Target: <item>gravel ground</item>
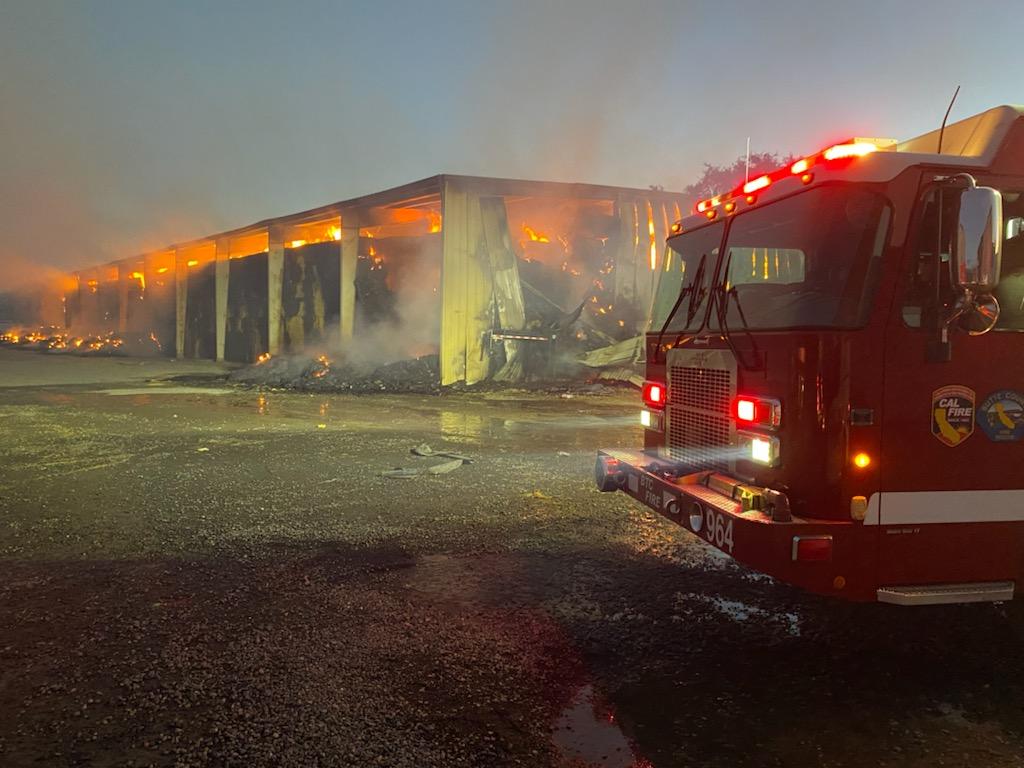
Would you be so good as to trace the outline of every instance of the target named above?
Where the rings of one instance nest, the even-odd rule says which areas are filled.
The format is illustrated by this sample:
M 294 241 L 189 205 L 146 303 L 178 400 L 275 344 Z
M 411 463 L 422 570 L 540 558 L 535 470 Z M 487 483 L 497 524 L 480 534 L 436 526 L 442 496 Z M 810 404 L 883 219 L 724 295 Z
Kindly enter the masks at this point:
M 840 604 L 807 596 L 735 565 L 622 496 L 598 494 L 590 481 L 593 449 L 636 444 L 635 405 L 628 394 L 461 393 L 438 396 L 317 394 L 239 390 L 211 379 L 204 387 L 166 379 L 181 373 L 220 375 L 214 367 L 186 369 L 169 361 L 79 360 L 0 350 L 0 765 L 319 766 L 1015 766 L 1024 765 L 1024 674 L 1021 615 L 1005 605 L 912 610 Z M 422 442 L 475 459 L 450 474 L 390 480 L 381 471 L 443 462 L 409 455 Z

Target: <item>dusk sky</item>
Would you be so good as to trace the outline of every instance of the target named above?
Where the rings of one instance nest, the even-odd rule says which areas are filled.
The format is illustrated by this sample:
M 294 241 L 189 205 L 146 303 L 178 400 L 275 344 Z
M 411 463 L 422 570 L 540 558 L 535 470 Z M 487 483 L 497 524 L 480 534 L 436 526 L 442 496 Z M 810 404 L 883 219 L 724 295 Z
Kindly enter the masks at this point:
M 906 138 L 937 127 L 956 84 L 962 87 L 951 121 L 999 104 L 1021 102 L 1019 2 L 596 2 L 242 2 L 5 0 L 0 9 L 0 178 L 1 278 L 10 283 L 25 263 L 72 267 L 118 258 L 181 240 L 382 189 L 443 172 L 679 189 L 698 177 L 703 162 L 729 163 L 742 153 L 749 134 L 753 151 L 811 152 L 831 140 L 860 135 Z

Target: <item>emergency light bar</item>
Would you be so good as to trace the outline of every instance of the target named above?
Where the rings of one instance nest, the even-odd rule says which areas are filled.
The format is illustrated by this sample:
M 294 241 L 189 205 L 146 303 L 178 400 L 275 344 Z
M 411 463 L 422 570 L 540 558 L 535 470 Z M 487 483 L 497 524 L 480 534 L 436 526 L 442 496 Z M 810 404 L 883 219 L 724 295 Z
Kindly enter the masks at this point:
M 814 154 L 797 160 L 788 166 L 754 178 L 740 185 L 727 194 L 715 196 L 698 202 L 695 207 L 696 212 L 711 220 L 717 217 L 716 208 L 726 202 L 725 213 L 732 213 L 736 208 L 735 198 L 744 198 L 748 206 L 756 203 L 756 193 L 767 188 L 777 181 L 790 176 L 799 176 L 803 184 L 809 184 L 813 179 L 813 175 L 809 172 L 816 164 L 855 159 L 882 150 L 895 150 L 896 140 L 881 138 L 852 138 L 846 141 L 829 146 Z M 683 230 L 680 222 L 672 226 L 672 232 L 678 234 Z

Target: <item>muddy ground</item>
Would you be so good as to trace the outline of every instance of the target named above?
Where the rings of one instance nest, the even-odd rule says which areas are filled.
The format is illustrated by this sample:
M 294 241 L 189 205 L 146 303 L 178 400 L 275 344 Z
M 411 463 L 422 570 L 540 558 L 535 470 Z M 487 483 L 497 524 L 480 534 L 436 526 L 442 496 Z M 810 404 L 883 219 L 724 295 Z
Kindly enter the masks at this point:
M 162 361 L 84 360 L 0 350 L 0 765 L 7 766 L 781 766 L 1024 766 L 1024 665 L 1020 616 L 1002 605 L 914 610 L 840 604 L 808 596 L 736 566 L 622 496 L 597 494 L 590 480 L 594 448 L 634 445 L 636 405 L 629 394 L 316 395 L 237 389 L 216 381 L 220 369 Z M 408 453 L 420 443 L 469 455 L 475 462 L 446 475 L 388 480 L 380 471 L 437 463 Z M 185 384 L 167 379 L 182 373 L 210 378 Z

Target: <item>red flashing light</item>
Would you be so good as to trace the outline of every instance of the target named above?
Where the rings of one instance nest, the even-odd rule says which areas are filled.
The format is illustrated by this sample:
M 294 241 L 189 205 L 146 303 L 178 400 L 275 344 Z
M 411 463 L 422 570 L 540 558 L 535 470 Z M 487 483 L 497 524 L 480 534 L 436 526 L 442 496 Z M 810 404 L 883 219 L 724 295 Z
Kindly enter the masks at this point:
M 697 202 L 696 209 L 698 213 L 705 213 L 709 211 L 720 204 L 721 200 L 719 196 L 718 196 Z
M 806 158 L 794 162 L 790 167 L 791 174 L 798 175 L 805 173 L 810 168 L 810 161 Z
M 833 541 L 831 536 L 825 535 L 821 536 L 793 536 L 792 555 L 792 561 L 809 562 L 823 562 L 832 560 Z
M 756 423 L 757 407 L 757 402 L 754 400 L 740 397 L 735 400 L 735 414 L 738 421 L 750 424 Z
M 646 381 L 643 386 L 642 393 L 643 402 L 649 407 L 660 409 L 665 407 L 667 398 L 667 393 L 665 385 L 659 382 Z
M 823 156 L 827 161 L 856 157 L 860 157 L 871 153 L 877 151 L 878 147 L 874 144 L 867 142 L 853 142 L 834 145 L 829 147 L 822 152 Z
M 758 426 L 774 428 L 779 426 L 781 419 L 781 405 L 777 400 L 740 395 L 734 398 L 732 405 L 732 415 L 740 426 Z
M 743 194 L 750 194 L 768 187 L 771 183 L 771 178 L 767 175 L 763 175 L 745 183 L 742 188 Z

